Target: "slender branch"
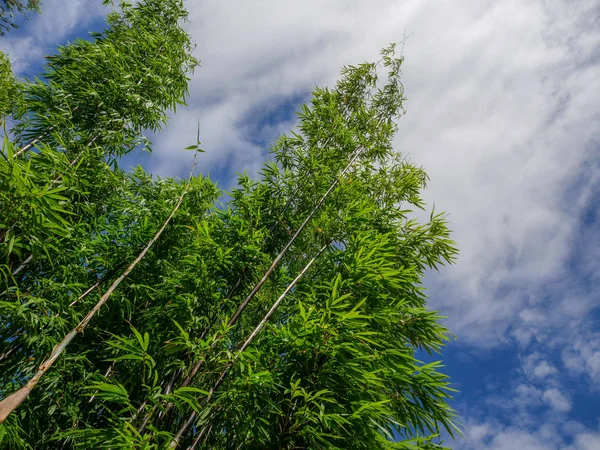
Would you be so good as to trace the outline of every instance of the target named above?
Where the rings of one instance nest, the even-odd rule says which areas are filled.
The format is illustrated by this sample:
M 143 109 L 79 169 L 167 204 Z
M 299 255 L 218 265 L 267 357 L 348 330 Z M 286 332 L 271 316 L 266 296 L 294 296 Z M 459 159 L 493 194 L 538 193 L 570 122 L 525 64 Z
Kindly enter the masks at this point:
M 319 250 L 319 251 L 305 266 L 274 303 L 262 319 L 236 353 L 234 357 L 224 368 L 216 382 L 210 390 L 208 395 L 202 403 L 204 407 L 209 403 L 214 393 L 223 382 L 229 369 L 233 366 L 238 359 L 241 353 L 246 350 L 259 333 L 264 327 L 274 313 L 278 308 L 283 300 L 287 295 L 307 272 L 316 260 L 329 246 L 330 241 Z M 169 448 L 177 448 L 180 439 L 194 421 L 197 413 L 193 411 L 188 419 L 182 426 L 169 445 Z M 194 444 L 191 448 L 194 448 L 197 442 L 202 436 L 207 427 L 204 427 L 197 437 Z
M 100 135 L 100 133 L 97 133 L 88 143 L 84 149 L 76 155 L 76 157 L 69 163 L 70 167 L 74 167 L 77 164 L 84 154 L 86 150 L 90 148 Z M 51 184 L 55 184 L 62 180 L 63 174 L 59 174 L 52 182 Z
M 211 424 L 207 423 L 202 429 L 201 431 L 193 442 L 191 446 L 188 447 L 188 450 L 194 450 L 200 441 L 205 432 L 206 434 L 203 443 L 207 440 L 209 436 L 213 426 L 213 424 Z M 207 430 L 208 427 L 208 432 Z
M 77 334 L 83 332 L 93 317 L 106 302 L 113 292 L 145 256 L 152 246 L 161 235 L 181 205 L 190 187 L 194 169 L 196 164 L 196 153 L 187 185 L 180 196 L 175 206 L 161 227 L 138 256 L 127 268 L 120 277 L 116 279 L 90 312 L 86 315 L 76 327 L 67 334 L 59 344 L 55 346 L 49 358 L 39 366 L 37 373 L 27 382 L 27 384 L 0 402 L 0 424 L 27 398 L 32 390 L 38 383 L 42 376 L 49 370 L 60 355 Z
M 69 304 L 69 308 L 73 306 L 79 301 L 80 301 L 86 297 L 96 289 L 109 278 L 111 277 L 126 264 L 122 263 L 107 273 L 91 287 L 89 288 L 83 293 L 75 300 Z
M 17 159 L 20 155 L 28 151 L 29 150 L 44 138 L 48 133 L 44 132 L 17 151 L 13 156 L 13 159 Z M 51 131 L 52 129 L 48 130 Z
M 240 353 L 246 350 L 260 331 L 261 331 L 287 295 L 307 272 L 318 258 L 329 246 L 331 242 L 326 243 L 319 251 L 306 265 L 293 281 L 288 286 L 272 306 L 244 343 L 239 350 Z
M 354 163 L 361 155 L 365 151 L 364 147 L 360 147 L 355 153 L 348 164 L 339 174 L 322 197 L 319 200 L 312 210 L 272 263 L 260 280 L 240 305 L 227 324 L 228 328 L 235 324 L 248 304 L 268 279 L 286 253 L 329 195 L 335 188 L 345 174 L 350 170 Z M 206 357 L 202 357 L 197 362 L 182 384 L 182 388 L 188 386 L 206 361 Z M 216 338 L 207 351 L 210 352 L 215 349 L 219 342 L 220 338 Z M 166 406 L 164 415 L 168 414 L 174 405 L 171 403 Z M 137 430 L 142 433 L 143 428 Z
M 20 349 L 23 345 L 23 343 L 20 343 L 1 355 L 0 356 L 0 362 L 1 362 L 8 358 L 11 354 Z
M 116 361 L 117 360 L 113 361 L 112 362 L 109 366 L 104 375 L 104 378 L 107 378 L 113 370 L 115 365 L 116 365 Z M 90 403 L 94 400 L 95 396 L 95 395 L 96 394 L 92 395 L 88 401 L 88 403 Z M 97 390 L 96 392 L 98 392 Z
M 28 151 L 29 150 L 55 129 L 54 125 L 45 132 L 43 132 L 27 144 L 20 149 L 13 155 L 13 159 L 17 159 L 20 155 Z M 78 106 L 73 109 L 73 112 L 76 112 L 79 108 L 79 106 Z
M 181 369 L 176 369 L 173 373 L 170 380 L 167 385 L 165 389 L 165 395 L 168 395 L 171 391 L 173 385 L 176 380 L 180 374 Z M 156 404 L 146 415 L 139 429 L 143 431 L 147 425 L 148 422 L 154 413 L 156 406 Z M 143 411 L 148 401 L 148 397 L 144 401 L 136 411 L 135 415 L 132 417 L 131 422 L 134 422 L 137 418 L 139 414 Z M 159 419 L 161 418 L 162 410 L 159 415 Z
M 12 273 L 13 276 L 16 275 L 22 271 L 29 263 L 33 258 L 33 254 L 30 254 Z
M 312 210 L 283 249 L 275 259 L 269 268 L 265 273 L 262 278 L 246 298 L 240 305 L 237 310 L 228 322 L 228 326 L 235 324 L 248 304 L 257 293 L 267 280 L 270 275 L 275 269 L 288 250 L 293 244 L 305 227 L 316 213 L 325 200 L 338 184 L 340 180 L 351 168 L 354 163 L 360 156 L 365 149 L 361 147 L 355 154 L 343 171 L 339 175 L 320 199 Z

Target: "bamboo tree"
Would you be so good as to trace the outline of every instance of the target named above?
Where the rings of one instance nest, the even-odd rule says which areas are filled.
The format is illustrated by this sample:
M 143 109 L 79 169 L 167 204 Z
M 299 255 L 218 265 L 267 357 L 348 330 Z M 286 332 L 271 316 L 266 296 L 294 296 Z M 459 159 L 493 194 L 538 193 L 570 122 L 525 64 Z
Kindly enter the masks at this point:
M 332 88 L 316 88 L 311 103 L 300 108 L 298 131 L 282 137 L 272 148 L 273 162 L 266 162 L 257 180 L 240 174 L 238 185 L 226 196 L 206 177 L 192 177 L 186 181 L 153 177 L 139 168 L 127 174 L 113 160 L 143 140 L 141 131 L 164 124 L 164 111 L 184 101 L 191 45 L 176 23 L 186 15 L 178 1 L 147 0 L 110 19 L 108 30 L 90 42 L 65 46 L 51 62 L 45 78 L 25 89 L 30 108 L 21 114 L 15 143 L 6 139 L 0 173 L 3 284 L 0 290 L 0 394 L 2 408 L 16 398 L 7 396 L 33 380 L 39 385 L 0 426 L 0 444 L 15 448 L 165 448 L 172 443 L 191 448 L 435 448 L 440 429 L 455 431 L 449 384 L 438 363 L 424 364 L 418 361 L 418 351 L 440 352 L 449 335 L 435 312 L 428 311 L 421 283 L 424 271 L 452 261 L 456 253 L 443 215 L 434 214 L 419 224 L 409 210 L 425 206 L 419 194 L 428 181 L 425 172 L 402 158 L 392 146 L 404 99 L 400 76 L 402 59 L 386 48 L 380 61 L 344 68 L 339 82 Z M 113 82 L 123 64 L 131 71 L 119 87 Z M 134 269 L 122 278 L 123 261 L 134 261 Z M 31 254 L 35 256 L 18 274 L 10 274 Z M 105 283 L 120 288 L 101 294 L 98 288 Z M 157 61 L 132 60 L 148 51 Z M 163 43 L 174 70 L 160 57 Z M 93 66 L 101 61 L 96 75 L 84 81 Z M 35 146 L 13 157 L 36 138 Z M 154 72 L 147 80 L 137 75 Z
M 80 40 L 60 48 L 58 54 L 48 58 L 49 62 L 42 77 L 19 85 L 23 100 L 13 103 L 17 124 L 12 131 L 21 145 L 21 149 L 12 151 L 12 158 L 20 157 L 43 143 L 45 149 L 62 150 L 73 167 L 85 158 L 112 158 L 126 153 L 141 143 L 149 146 L 149 142 L 142 134 L 145 129 L 157 130 L 166 122 L 168 109 L 174 110 L 178 104 L 184 104 L 188 78 L 197 63 L 190 53 L 192 46 L 188 35 L 179 25 L 188 16 L 180 0 L 148 0 L 134 5 L 123 2 L 120 13 L 111 13 L 108 18 L 108 28 L 102 33 L 93 34 L 91 41 Z M 31 238 L 40 245 L 44 242 L 40 235 L 24 236 L 27 226 L 21 220 L 30 214 L 18 213 L 12 223 L 0 224 L 0 237 L 10 234 L 21 240 L 22 245 Z M 30 255 L 24 252 L 21 260 L 12 262 L 12 276 L 19 275 L 30 263 L 43 255 L 44 250 L 33 244 Z M 56 185 L 66 173 L 60 168 L 53 180 Z M 15 85 L 10 76 L 2 75 L 3 84 Z M 22 182 L 13 178 L 10 183 L 17 186 Z M 29 189 L 29 182 L 23 182 L 23 188 Z M 87 147 L 96 146 L 93 153 Z M 11 211 L 19 210 L 12 204 Z M 30 203 L 23 198 L 26 207 Z M 24 169 L 30 162 L 21 165 Z
M 120 3 L 120 13 L 112 13 L 107 17 L 108 28 L 102 33 L 93 33 L 91 41 L 79 39 L 68 45 L 60 47 L 57 55 L 48 58 L 48 64 L 43 76 L 24 86 L 24 102 L 20 109 L 21 122 L 14 130 L 26 149 L 32 147 L 32 143 L 43 139 L 49 145 L 55 146 L 57 132 L 65 143 L 71 143 L 80 139 L 87 141 L 98 134 L 99 143 L 108 155 L 122 155 L 146 140 L 140 137 L 145 129 L 158 130 L 167 120 L 166 111 L 184 103 L 189 75 L 198 63 L 190 54 L 191 46 L 188 34 L 180 27 L 180 22 L 188 16 L 180 0 L 146 0 L 134 5 L 124 1 Z
M 56 360 L 66 348 L 76 335 L 83 332 L 90 321 L 110 297 L 113 292 L 146 255 L 152 246 L 159 238 L 181 205 L 186 194 L 190 186 L 190 183 L 196 163 L 195 157 L 194 161 L 190 174 L 188 182 L 181 194 L 175 206 L 160 228 L 137 257 L 117 279 L 112 284 L 96 304 L 80 322 L 75 328 L 71 330 L 53 350 L 50 356 L 39 368 L 36 374 L 28 381 L 26 385 L 0 402 L 0 424 L 28 397 L 30 392 L 38 383 L 40 379 L 52 366 Z

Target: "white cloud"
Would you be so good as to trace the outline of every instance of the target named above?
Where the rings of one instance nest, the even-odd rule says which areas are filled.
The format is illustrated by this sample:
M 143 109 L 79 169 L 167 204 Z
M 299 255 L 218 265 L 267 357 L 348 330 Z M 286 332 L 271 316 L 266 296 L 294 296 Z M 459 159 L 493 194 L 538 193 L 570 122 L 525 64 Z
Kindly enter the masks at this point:
M 562 358 L 565 365 L 569 372 L 574 375 L 584 375 L 597 389 L 600 385 L 600 333 L 587 332 L 578 336 L 569 343 L 562 353 Z
M 524 450 L 548 450 L 556 448 L 554 443 L 541 441 L 530 433 L 520 430 L 507 430 L 498 434 L 497 434 L 489 444 L 488 449 L 492 450 L 513 450 L 517 449 Z
M 543 355 L 539 352 L 534 352 L 522 358 L 522 364 L 524 373 L 530 380 L 537 381 L 542 381 L 550 376 L 558 373 L 558 371 L 554 365 L 545 359 Z
M 557 372 L 556 368 L 551 365 L 546 361 L 541 361 L 535 368 L 533 371 L 533 375 L 538 378 L 544 378 Z
M 576 436 L 575 441 L 572 445 L 566 448 L 565 450 L 600 450 L 600 433 L 595 433 L 587 432 Z
M 42 56 L 54 52 L 58 44 L 64 44 L 65 39 L 77 28 L 86 26 L 95 20 L 101 19 L 107 13 L 108 9 L 102 5 L 100 1 L 78 0 L 43 0 L 40 14 L 27 14 L 30 18 L 27 22 L 23 23 L 19 29 L 11 31 L 0 40 L 0 48 L 13 58 L 13 71 L 18 75 L 22 75 L 33 65 L 43 64 Z M 86 33 L 79 37 L 88 38 Z
M 572 406 L 571 401 L 560 391 L 556 388 L 552 388 L 545 391 L 542 397 L 544 401 L 548 404 L 555 410 L 559 412 L 567 412 L 571 410 Z

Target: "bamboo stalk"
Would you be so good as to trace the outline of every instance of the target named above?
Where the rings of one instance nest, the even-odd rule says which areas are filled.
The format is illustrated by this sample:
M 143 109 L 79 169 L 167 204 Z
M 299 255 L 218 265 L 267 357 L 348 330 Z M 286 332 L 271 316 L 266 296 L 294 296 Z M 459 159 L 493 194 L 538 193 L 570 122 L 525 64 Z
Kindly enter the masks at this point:
M 213 425 L 211 424 L 209 426 L 208 422 L 201 430 L 201 431 L 188 449 L 189 450 L 194 450 L 200 441 L 200 440 L 204 434 L 206 432 L 206 436 L 203 442 L 204 444 L 208 438 L 212 429 Z
M 208 395 L 202 403 L 204 407 L 209 403 L 214 393 L 223 382 L 229 369 L 237 362 L 240 354 L 245 351 L 263 328 L 280 305 L 283 300 L 287 295 L 303 277 L 317 259 L 329 246 L 330 241 L 319 250 L 319 251 L 305 266 L 302 270 L 286 288 L 262 319 L 236 353 L 234 357 L 224 368 L 216 382 L 210 390 Z M 169 445 L 169 448 L 177 448 L 180 439 L 194 421 L 197 413 L 193 411 L 188 419 L 182 426 Z M 201 437 L 206 427 L 201 431 L 192 445 L 188 450 L 195 448 Z
M 342 170 L 328 189 L 323 195 L 297 230 L 269 267 L 261 279 L 240 305 L 229 321 L 227 327 L 233 326 L 237 321 L 248 304 L 268 279 L 286 253 L 329 195 L 335 188 L 345 174 L 350 170 L 354 163 L 361 155 L 365 151 L 364 147 L 360 147 L 355 153 L 346 167 Z M 181 386 L 184 387 L 188 386 L 206 361 L 205 357 L 198 360 Z M 218 337 L 211 345 L 208 350 L 209 353 L 218 345 L 219 339 Z M 163 417 L 168 414 L 174 405 L 171 403 L 166 406 Z M 142 432 L 145 428 L 139 427 L 138 432 Z M 146 424 L 147 420 L 143 422 Z
M 53 126 L 48 129 L 48 131 L 42 133 L 35 138 L 16 152 L 13 156 L 13 159 L 17 159 L 20 155 L 26 152 L 32 148 L 45 137 L 54 130 L 55 126 Z M 73 113 L 76 112 L 79 108 L 79 106 L 78 106 L 73 109 Z
M 12 273 L 13 276 L 16 275 L 22 271 L 29 263 L 33 258 L 33 254 L 30 254 Z
M 39 142 L 46 136 L 47 136 L 48 132 L 44 132 L 17 151 L 13 156 L 13 159 L 17 159 L 20 155 L 28 151 L 29 150 Z M 52 127 L 49 131 L 49 132 L 52 131 Z
M 83 293 L 75 300 L 69 304 L 69 308 L 73 306 L 79 301 L 80 301 L 86 297 L 96 289 L 109 278 L 113 276 L 116 272 L 124 266 L 124 262 L 106 274 L 91 287 L 89 288 Z
M 106 371 L 104 375 L 105 378 L 108 377 L 113 370 L 115 365 L 116 365 L 116 361 L 117 360 L 113 361 L 112 362 Z M 95 395 L 96 394 L 92 395 L 88 401 L 88 403 L 90 403 L 94 400 L 95 396 Z M 98 392 L 97 390 L 96 392 Z
M 18 350 L 22 347 L 23 343 L 21 343 L 13 347 L 6 352 L 0 355 L 0 362 L 4 361 L 6 359 L 13 353 Z
M 185 196 L 188 192 L 196 163 L 196 153 L 187 185 L 180 196 L 175 206 L 161 227 L 138 256 L 127 268 L 120 277 L 116 279 L 90 312 L 86 315 L 74 329 L 69 332 L 57 346 L 55 346 L 49 358 L 39 366 L 37 373 L 28 381 L 26 385 L 4 399 L 0 403 L 0 424 L 25 400 L 44 374 L 49 370 L 60 355 L 77 334 L 84 331 L 90 321 L 105 303 L 113 292 L 145 256 L 152 246 L 161 235 L 181 205 Z
M 282 211 L 271 226 L 261 245 L 261 248 L 265 243 L 282 217 L 290 206 L 299 188 L 297 188 L 287 202 Z M 218 311 L 211 315 L 207 324 L 200 335 L 200 340 L 204 339 L 217 320 L 218 314 L 224 310 L 225 303 L 222 303 Z M 191 381 L 195 376 L 202 365 L 204 361 L 201 359 L 195 364 L 190 373 L 183 382 L 182 387 L 188 386 Z M 146 416 L 137 430 L 140 434 L 144 431 L 149 421 L 150 417 L 154 414 L 155 406 Z M 230 299 L 238 288 L 244 276 L 240 276 L 233 287 L 229 291 L 224 300 Z M 166 406 L 165 411 L 160 411 L 156 421 L 159 421 L 169 413 L 173 407 L 173 403 L 170 403 Z M 177 378 L 183 374 L 183 372 L 178 372 Z

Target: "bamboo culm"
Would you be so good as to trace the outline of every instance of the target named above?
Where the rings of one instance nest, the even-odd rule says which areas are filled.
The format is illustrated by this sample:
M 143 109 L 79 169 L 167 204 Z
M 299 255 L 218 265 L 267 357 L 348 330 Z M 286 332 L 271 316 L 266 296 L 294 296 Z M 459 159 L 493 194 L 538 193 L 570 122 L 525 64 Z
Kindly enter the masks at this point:
M 203 406 L 206 406 L 210 401 L 214 393 L 223 382 L 229 369 L 233 366 L 238 359 L 240 354 L 245 351 L 263 328 L 278 308 L 285 297 L 303 277 L 322 253 L 330 246 L 330 241 L 319 250 L 319 251 L 305 266 L 301 271 L 278 298 L 236 353 L 234 357 L 225 367 L 217 380 L 209 392 L 209 395 L 203 400 Z M 180 439 L 194 421 L 197 413 L 193 411 L 188 419 L 180 429 L 175 437 L 170 443 L 169 448 L 177 448 Z M 194 448 L 202 437 L 201 431 L 196 438 L 190 449 Z M 205 426 L 202 430 L 206 430 Z
M 364 147 L 360 147 L 355 153 L 348 164 L 340 173 L 332 183 L 328 189 L 319 200 L 309 214 L 272 263 L 260 280 L 240 305 L 234 314 L 228 322 L 227 327 L 233 326 L 237 321 L 246 307 L 270 276 L 286 253 L 326 199 L 335 188 L 342 178 L 349 172 L 353 165 L 365 150 Z M 191 371 L 180 387 L 187 387 L 192 381 L 206 360 L 205 356 L 199 360 L 194 366 Z M 220 339 L 215 339 L 208 351 L 210 352 L 216 348 Z M 172 408 L 174 404 L 168 404 L 162 417 L 166 416 Z M 145 428 L 139 427 L 138 432 L 142 432 Z M 144 425 L 148 422 L 145 419 Z
M 49 358 L 39 366 L 38 370 L 34 376 L 28 381 L 26 385 L 4 399 L 0 403 L 0 424 L 4 422 L 9 415 L 26 399 L 42 377 L 52 366 L 57 359 L 77 334 L 83 332 L 92 318 L 106 302 L 113 292 L 146 255 L 152 246 L 161 235 L 181 205 L 185 196 L 190 188 L 194 169 L 196 164 L 196 153 L 187 185 L 180 196 L 175 206 L 161 227 L 138 256 L 127 268 L 120 277 L 116 279 L 94 307 L 81 321 L 76 327 L 67 334 L 59 344 L 55 346 Z

